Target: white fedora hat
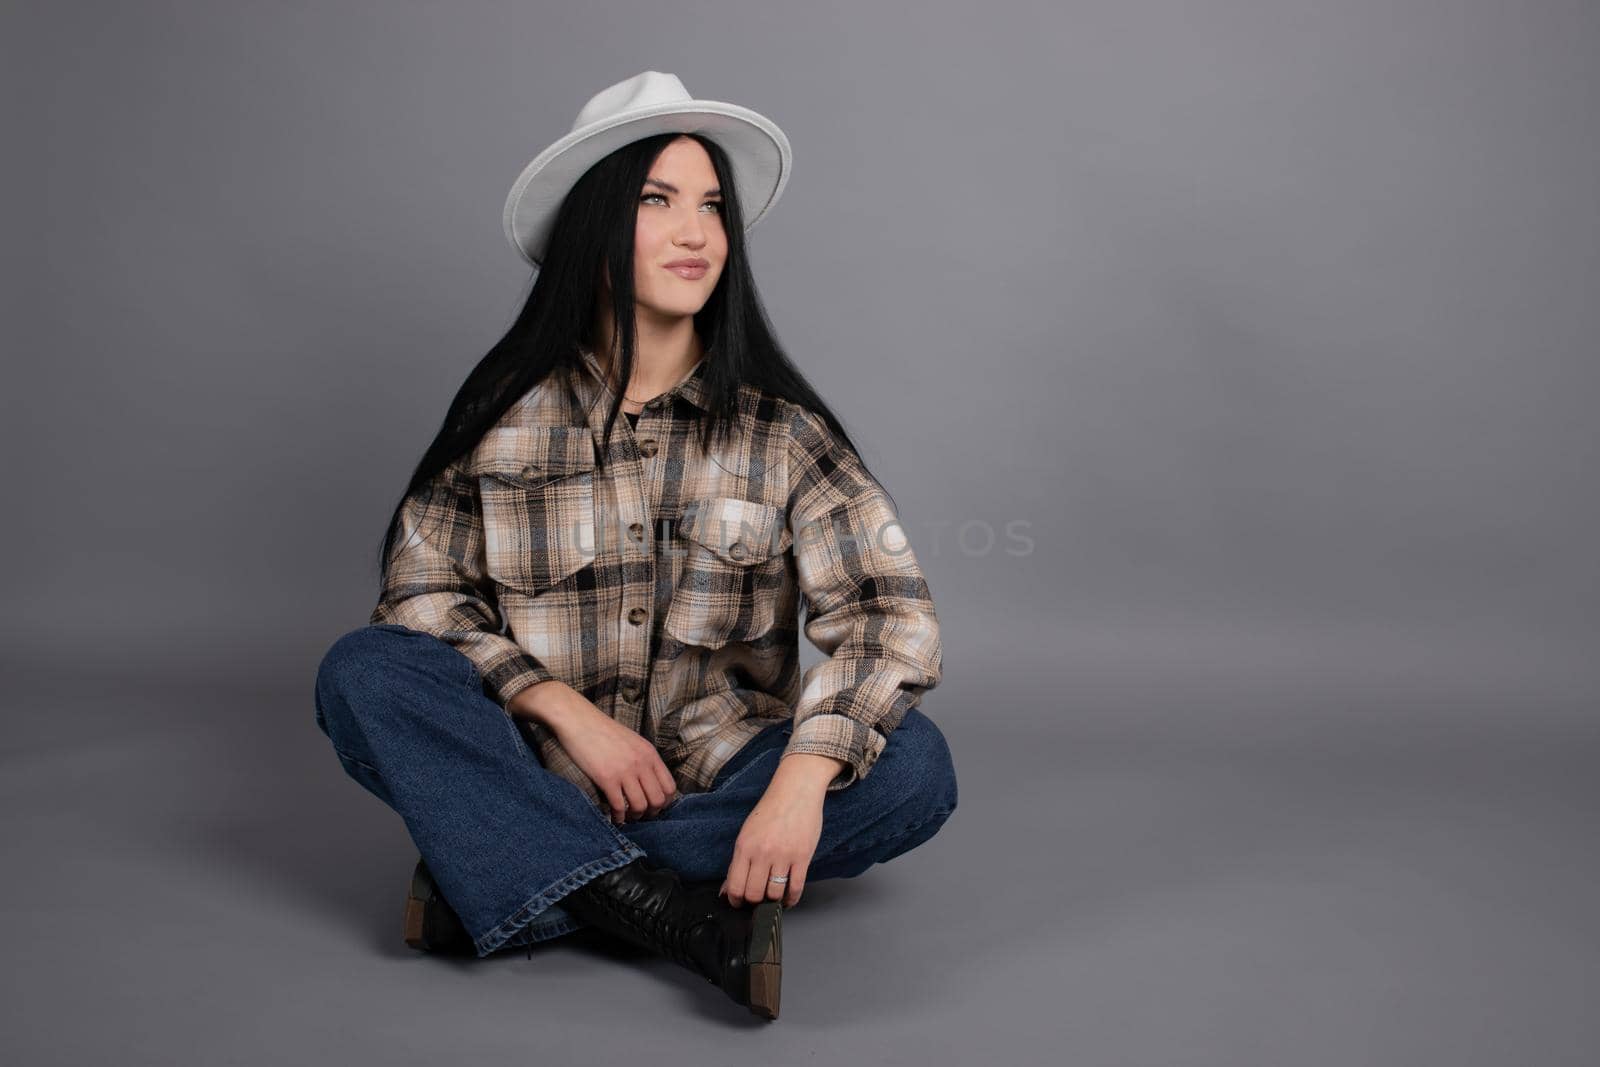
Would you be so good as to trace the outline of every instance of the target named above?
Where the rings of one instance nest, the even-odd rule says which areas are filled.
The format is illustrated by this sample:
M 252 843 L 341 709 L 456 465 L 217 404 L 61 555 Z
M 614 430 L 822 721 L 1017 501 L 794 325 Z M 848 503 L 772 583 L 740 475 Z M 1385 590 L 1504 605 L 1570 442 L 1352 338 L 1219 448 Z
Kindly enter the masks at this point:
M 773 207 L 787 182 L 793 162 L 789 140 L 775 123 L 754 111 L 730 103 L 693 99 L 675 74 L 647 70 L 598 93 L 584 105 L 569 133 L 543 150 L 524 169 L 512 186 L 502 215 L 507 239 L 531 265 L 540 266 L 556 213 L 569 190 L 591 166 L 621 146 L 660 132 L 704 133 L 724 149 L 733 164 L 734 182 L 748 231 Z

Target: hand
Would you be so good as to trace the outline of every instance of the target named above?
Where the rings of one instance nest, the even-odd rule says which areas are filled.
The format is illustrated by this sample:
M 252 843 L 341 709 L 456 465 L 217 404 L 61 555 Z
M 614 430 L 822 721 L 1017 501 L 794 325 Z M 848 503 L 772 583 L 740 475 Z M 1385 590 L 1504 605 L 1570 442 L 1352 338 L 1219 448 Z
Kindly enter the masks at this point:
M 797 904 L 803 891 L 807 870 L 821 836 L 826 779 L 782 774 L 786 765 L 792 766 L 801 758 L 798 754 L 780 761 L 780 771 L 744 822 L 736 840 L 730 868 L 718 894 L 725 894 L 730 905 L 755 904 L 765 899 L 781 899 L 787 908 Z M 788 875 L 788 884 L 769 881 L 772 876 Z
M 616 824 L 654 817 L 676 798 L 676 782 L 650 741 L 610 717 L 591 702 L 571 689 L 565 709 L 543 719 L 571 758 L 593 782 L 610 808 L 610 818 Z

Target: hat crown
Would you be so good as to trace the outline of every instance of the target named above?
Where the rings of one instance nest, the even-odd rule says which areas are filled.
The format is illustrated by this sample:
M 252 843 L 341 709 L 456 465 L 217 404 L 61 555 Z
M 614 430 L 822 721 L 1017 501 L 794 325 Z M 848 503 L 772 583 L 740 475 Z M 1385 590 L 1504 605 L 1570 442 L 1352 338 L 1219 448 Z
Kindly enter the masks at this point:
M 693 99 L 675 74 L 652 71 L 645 71 L 609 87 L 594 95 L 581 109 L 573 126 L 574 131 L 616 115 L 665 103 L 687 102 Z
M 793 153 L 783 131 L 768 118 L 745 107 L 723 101 L 694 99 L 673 73 L 647 70 L 610 86 L 587 100 L 570 132 L 542 150 L 520 173 L 508 194 L 501 219 L 507 239 L 529 263 L 540 267 L 553 224 L 566 195 L 591 167 L 626 144 L 659 134 L 701 134 L 713 140 L 730 157 L 733 185 L 743 205 L 744 230 L 748 231 L 768 213 L 788 181 Z

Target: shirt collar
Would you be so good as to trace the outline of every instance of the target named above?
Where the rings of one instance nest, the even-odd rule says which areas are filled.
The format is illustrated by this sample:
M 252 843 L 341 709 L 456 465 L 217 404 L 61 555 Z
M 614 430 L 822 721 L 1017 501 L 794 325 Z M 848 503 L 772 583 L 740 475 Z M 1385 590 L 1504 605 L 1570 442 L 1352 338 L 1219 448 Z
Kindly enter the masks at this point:
M 665 399 L 676 395 L 681 396 L 702 411 L 707 410 L 709 401 L 704 380 L 705 360 L 703 356 L 676 384 L 660 395 Z M 579 346 L 583 363 L 591 379 L 609 393 L 610 388 L 606 381 L 605 374 L 592 350 L 585 346 Z

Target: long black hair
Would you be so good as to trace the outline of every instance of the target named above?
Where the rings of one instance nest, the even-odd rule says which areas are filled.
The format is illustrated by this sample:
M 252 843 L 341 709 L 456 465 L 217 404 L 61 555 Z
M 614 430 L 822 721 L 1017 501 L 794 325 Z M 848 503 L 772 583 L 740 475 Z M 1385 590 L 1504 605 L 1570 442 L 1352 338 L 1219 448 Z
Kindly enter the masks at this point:
M 859 461 L 860 454 L 842 424 L 780 347 L 764 310 L 747 259 L 742 210 L 728 157 L 716 142 L 701 135 L 666 132 L 624 145 L 594 165 L 578 180 L 560 205 L 531 293 L 508 331 L 469 373 L 449 406 L 440 430 L 422 456 L 393 511 L 379 552 L 380 585 L 385 582 L 407 497 L 428 490 L 445 469 L 471 451 L 512 405 L 554 372 L 580 369 L 580 345 L 598 350 L 592 332 L 604 274 L 611 282 L 611 308 L 620 355 L 615 362 L 619 382 L 631 380 L 635 353 L 634 232 L 644 181 L 660 152 L 679 136 L 690 136 L 708 152 L 720 186 L 728 255 L 719 281 L 694 321 L 704 354 L 701 372 L 709 401 L 699 428 L 702 448 L 728 438 L 737 419 L 736 394 L 741 382 L 755 386 L 816 413 Z M 617 389 L 607 415 L 598 463 L 602 468 L 622 398 Z

